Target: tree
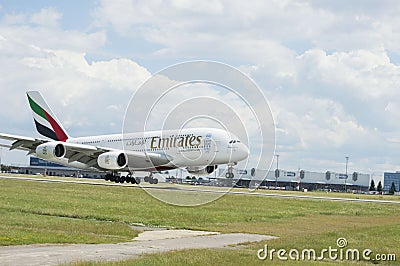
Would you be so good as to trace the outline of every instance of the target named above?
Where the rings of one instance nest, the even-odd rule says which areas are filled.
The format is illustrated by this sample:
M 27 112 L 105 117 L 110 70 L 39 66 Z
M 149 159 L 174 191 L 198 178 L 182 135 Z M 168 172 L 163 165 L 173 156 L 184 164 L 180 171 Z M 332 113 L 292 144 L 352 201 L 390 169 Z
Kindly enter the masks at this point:
M 1 169 L 1 171 L 6 171 L 7 172 L 11 171 L 11 166 L 7 166 L 2 164 L 0 167 Z
M 396 188 L 394 182 L 392 182 L 389 192 L 389 194 L 393 195 L 394 193 L 395 191 L 396 193 Z
M 370 186 L 369 191 L 375 191 L 376 190 L 375 187 L 375 183 L 373 179 L 372 178 Z
M 377 187 L 377 191 L 379 192 L 383 192 L 381 191 L 383 190 L 381 181 L 380 180 Z

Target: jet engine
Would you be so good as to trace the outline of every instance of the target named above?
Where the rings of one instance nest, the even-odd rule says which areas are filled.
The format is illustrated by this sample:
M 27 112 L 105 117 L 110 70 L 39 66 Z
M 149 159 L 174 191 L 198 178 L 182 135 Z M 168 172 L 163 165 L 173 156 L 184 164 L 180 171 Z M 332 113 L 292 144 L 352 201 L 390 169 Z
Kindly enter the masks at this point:
M 127 157 L 125 153 L 117 152 L 107 152 L 98 156 L 97 162 L 100 167 L 105 169 L 112 170 L 119 170 L 126 167 L 128 162 Z
M 187 171 L 192 174 L 197 175 L 207 175 L 213 173 L 218 166 L 217 165 L 213 166 L 215 165 L 211 166 L 206 166 L 196 167 L 198 166 L 187 167 Z
M 40 158 L 44 159 L 45 160 L 50 160 L 64 157 L 66 152 L 64 145 L 59 142 L 47 142 L 37 146 L 36 151 L 36 155 Z

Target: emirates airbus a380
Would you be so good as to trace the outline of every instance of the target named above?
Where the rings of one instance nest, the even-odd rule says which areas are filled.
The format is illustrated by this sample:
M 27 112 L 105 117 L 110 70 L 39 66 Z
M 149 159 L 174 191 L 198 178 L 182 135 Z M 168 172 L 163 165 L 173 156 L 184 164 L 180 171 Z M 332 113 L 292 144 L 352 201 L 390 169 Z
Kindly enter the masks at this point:
M 153 131 L 73 138 L 68 135 L 38 91 L 27 91 L 29 104 L 32 110 L 35 126 L 39 133 L 50 139 L 41 139 L 0 133 L 0 138 L 12 141 L 10 145 L 0 144 L 0 146 L 28 151 L 28 155 L 32 154 L 42 159 L 71 167 L 82 169 L 95 169 L 106 173 L 106 180 L 123 183 L 124 182 L 139 183 L 140 179 L 133 177 L 134 171 L 147 171 L 151 174 L 144 180 L 155 184 L 159 182 L 151 173 L 179 168 L 186 168 L 188 172 L 198 175 L 210 174 L 216 170 L 219 164 L 228 164 L 227 178 L 233 178 L 232 166 L 248 157 L 249 153 L 247 146 L 231 133 L 220 129 L 212 128 L 191 128 L 176 130 Z M 117 175 L 124 172 L 128 172 L 126 176 Z

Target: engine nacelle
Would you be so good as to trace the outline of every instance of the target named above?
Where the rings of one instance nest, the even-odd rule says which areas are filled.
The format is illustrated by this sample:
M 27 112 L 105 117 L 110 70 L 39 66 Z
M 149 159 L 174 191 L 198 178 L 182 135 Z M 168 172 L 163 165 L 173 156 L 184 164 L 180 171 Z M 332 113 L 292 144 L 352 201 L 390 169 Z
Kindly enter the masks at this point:
M 218 166 L 216 165 L 214 166 L 206 166 L 196 167 L 198 166 L 187 167 L 187 171 L 192 174 L 197 175 L 207 175 L 213 173 Z
M 125 153 L 117 152 L 107 152 L 98 156 L 97 162 L 100 167 L 105 169 L 112 170 L 119 170 L 127 166 L 127 161 L 128 163 L 127 157 Z
M 65 146 L 61 143 L 56 141 L 54 142 L 48 142 L 37 146 L 36 151 L 36 155 L 40 158 L 44 159 L 45 160 L 50 160 L 64 157 L 66 152 Z

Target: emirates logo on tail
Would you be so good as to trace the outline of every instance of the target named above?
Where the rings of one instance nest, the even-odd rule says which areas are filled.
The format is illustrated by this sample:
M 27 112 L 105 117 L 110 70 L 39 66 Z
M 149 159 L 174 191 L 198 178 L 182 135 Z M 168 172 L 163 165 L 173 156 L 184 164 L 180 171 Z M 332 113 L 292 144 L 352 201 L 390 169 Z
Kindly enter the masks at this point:
M 42 135 L 51 139 L 65 142 L 69 138 L 67 134 L 47 104 L 44 99 L 38 91 L 31 91 L 27 93 L 28 99 L 30 106 L 32 110 L 33 117 L 37 131 Z

